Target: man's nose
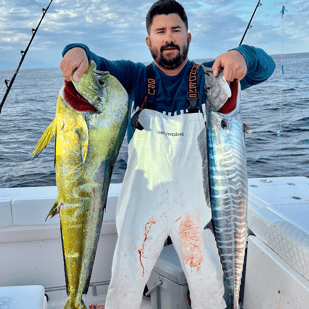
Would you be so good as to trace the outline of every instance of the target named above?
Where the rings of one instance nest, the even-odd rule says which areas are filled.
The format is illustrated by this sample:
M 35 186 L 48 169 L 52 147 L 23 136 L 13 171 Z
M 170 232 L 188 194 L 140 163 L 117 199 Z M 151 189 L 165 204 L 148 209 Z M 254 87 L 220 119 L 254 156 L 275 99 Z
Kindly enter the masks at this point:
M 165 39 L 166 43 L 170 43 L 173 42 L 174 44 L 174 35 L 172 31 L 168 31 L 167 30 Z

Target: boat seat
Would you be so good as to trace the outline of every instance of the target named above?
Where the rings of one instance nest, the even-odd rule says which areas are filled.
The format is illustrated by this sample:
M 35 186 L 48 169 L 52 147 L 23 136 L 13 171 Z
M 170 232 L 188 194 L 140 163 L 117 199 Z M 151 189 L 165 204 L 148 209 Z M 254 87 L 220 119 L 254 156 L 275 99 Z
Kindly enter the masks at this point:
M 48 186 L 46 187 L 34 187 L 12 188 L 0 188 L 0 228 L 20 227 L 27 226 L 46 226 L 44 227 L 59 225 L 60 220 L 58 215 L 55 216 L 46 220 L 47 215 L 55 203 L 57 196 L 57 186 Z M 107 210 L 104 214 L 104 221 L 115 221 L 115 214 L 116 206 L 121 186 L 121 184 L 111 184 L 109 188 L 107 207 Z
M 41 187 L 33 188 L 29 187 L 19 188 L 8 188 L 0 189 L 0 210 L 2 215 L 0 219 L 0 227 L 46 225 L 59 224 L 59 215 L 45 222 L 46 216 L 56 200 L 57 194 L 57 189 L 54 185 L 53 187 Z
M 47 307 L 46 303 L 45 290 L 43 286 L 39 285 L 31 285 L 27 286 L 14 286 L 0 287 L 0 309 L 46 309 Z
M 304 177 L 277 177 L 273 178 L 260 178 L 249 179 L 249 184 L 248 225 L 249 229 L 262 241 L 281 257 L 284 261 L 305 278 L 309 281 L 309 223 L 308 219 L 309 215 L 309 179 Z

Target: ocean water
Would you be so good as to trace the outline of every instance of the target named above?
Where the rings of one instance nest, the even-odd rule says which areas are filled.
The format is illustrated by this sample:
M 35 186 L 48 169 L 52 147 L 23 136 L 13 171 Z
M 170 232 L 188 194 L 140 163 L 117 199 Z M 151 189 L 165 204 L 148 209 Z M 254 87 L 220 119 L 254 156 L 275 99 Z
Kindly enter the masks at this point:
M 262 84 L 252 87 L 242 92 L 242 107 L 243 119 L 251 129 L 252 133 L 246 136 L 246 142 L 248 177 L 304 176 L 309 177 L 309 53 L 298 54 L 278 55 L 273 56 L 277 66 L 275 71 L 271 78 Z M 28 159 L 41 135 L 49 124 L 54 119 L 56 103 L 59 91 L 63 84 L 63 77 L 59 68 L 54 69 L 21 69 L 8 96 L 0 116 L 0 188 L 48 186 L 56 185 L 55 181 L 54 160 L 54 145 L 53 140 L 35 161 Z M 112 183 L 121 183 L 126 169 L 128 144 L 125 138 L 112 175 Z M 5 92 L 4 79 L 9 78 L 10 71 L 0 71 L 0 100 Z M 281 64 L 284 64 L 284 76 L 281 72 Z

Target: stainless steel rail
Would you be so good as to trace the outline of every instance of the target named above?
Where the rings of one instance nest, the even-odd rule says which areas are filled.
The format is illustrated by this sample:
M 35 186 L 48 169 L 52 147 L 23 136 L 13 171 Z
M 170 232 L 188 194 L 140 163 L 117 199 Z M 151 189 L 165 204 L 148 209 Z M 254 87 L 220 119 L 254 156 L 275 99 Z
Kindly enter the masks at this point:
M 110 281 L 99 281 L 101 282 L 96 282 L 90 283 L 89 287 L 93 288 L 92 289 L 92 294 L 93 296 L 97 296 L 97 287 L 100 286 L 109 285 Z M 45 288 L 45 293 L 57 291 L 67 290 L 65 286 L 58 286 L 60 287 L 55 287 Z

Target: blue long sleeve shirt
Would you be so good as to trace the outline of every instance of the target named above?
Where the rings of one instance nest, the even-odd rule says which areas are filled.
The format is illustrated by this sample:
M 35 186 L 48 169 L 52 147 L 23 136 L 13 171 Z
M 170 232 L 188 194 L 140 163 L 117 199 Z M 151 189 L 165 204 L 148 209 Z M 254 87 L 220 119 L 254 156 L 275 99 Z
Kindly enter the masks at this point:
M 131 127 L 130 122 L 131 117 L 143 102 L 147 85 L 147 70 L 145 65 L 141 63 L 137 63 L 127 60 L 110 61 L 93 53 L 85 44 L 74 44 L 66 45 L 63 51 L 63 55 L 70 49 L 76 47 L 80 47 L 85 50 L 89 61 L 94 60 L 97 66 L 97 70 L 104 71 L 108 71 L 120 81 L 128 93 L 129 97 L 128 135 L 127 135 L 129 143 L 134 133 L 134 128 Z M 174 76 L 168 76 L 163 72 L 153 62 L 153 66 L 156 73 L 156 87 L 157 91 L 155 101 L 156 110 L 165 114 L 173 116 L 183 113 L 187 113 L 188 103 L 187 97 L 189 72 L 194 62 L 189 60 L 180 73 Z M 272 58 L 261 49 L 246 45 L 242 45 L 236 48 L 244 57 L 247 65 L 247 75 L 240 81 L 242 90 L 262 82 L 269 78 L 272 74 L 275 68 L 275 64 Z M 201 65 L 197 71 L 197 80 L 199 91 L 199 110 L 203 110 L 202 106 L 206 104 L 205 86 L 205 76 Z M 212 67 L 214 61 L 204 62 L 203 65 L 207 67 Z

